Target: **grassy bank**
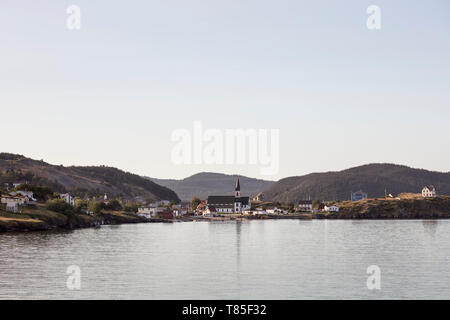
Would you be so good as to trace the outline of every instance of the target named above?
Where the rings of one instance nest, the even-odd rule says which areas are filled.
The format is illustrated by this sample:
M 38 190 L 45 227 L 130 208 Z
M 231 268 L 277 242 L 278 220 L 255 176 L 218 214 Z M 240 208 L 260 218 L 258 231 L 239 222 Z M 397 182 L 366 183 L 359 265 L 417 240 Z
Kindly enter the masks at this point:
M 47 210 L 44 204 L 39 204 L 35 206 L 21 207 L 19 213 L 9 213 L 0 208 L 0 232 L 15 231 L 37 231 L 59 229 L 71 229 L 93 227 L 104 224 L 115 224 L 134 223 L 145 222 L 146 219 L 131 213 L 110 211 L 94 216 L 83 214 L 73 214 L 67 215 Z
M 450 218 L 450 197 L 444 196 L 433 198 L 424 198 L 417 196 L 404 196 L 406 197 L 391 198 L 367 199 L 353 202 L 347 201 L 336 202 L 335 205 L 339 206 L 339 212 L 322 212 L 313 214 L 313 218 L 320 219 L 446 219 Z

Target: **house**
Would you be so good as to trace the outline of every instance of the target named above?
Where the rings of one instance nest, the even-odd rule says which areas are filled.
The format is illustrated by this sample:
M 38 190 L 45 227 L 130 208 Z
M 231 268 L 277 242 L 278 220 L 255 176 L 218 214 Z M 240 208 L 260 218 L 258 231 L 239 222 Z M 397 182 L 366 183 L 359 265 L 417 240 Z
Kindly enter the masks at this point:
M 368 196 L 367 193 L 366 193 L 361 190 L 356 192 L 351 192 L 351 201 L 357 201 L 367 199 Z
M 269 214 L 280 214 L 281 212 L 281 210 L 276 207 L 268 207 L 270 208 L 266 208 L 266 212 Z
M 173 213 L 168 209 L 166 208 L 165 210 L 157 212 L 156 218 L 157 217 L 163 219 L 173 219 L 174 217 Z
M 207 208 L 207 204 L 206 204 L 202 202 L 198 204 L 196 209 L 195 211 L 196 215 L 203 215 L 203 213 Z
M 157 205 L 160 206 L 167 206 L 171 203 L 170 202 L 169 200 L 161 200 L 157 202 Z
M 257 208 L 256 211 L 253 212 L 254 215 L 268 215 L 268 212 L 265 210 L 261 208 Z
M 206 210 L 203 211 L 203 216 L 208 217 L 214 217 L 216 215 L 217 211 L 215 207 L 211 206 L 207 206 Z
M 164 208 L 156 206 L 158 205 L 156 204 L 148 204 L 150 205 L 138 207 L 138 212 L 136 213 L 140 216 L 141 216 L 145 217 L 149 219 L 153 217 L 156 217 L 158 213 L 158 210 L 163 212 Z
M 10 203 L 15 202 L 20 206 L 25 205 L 27 205 L 29 201 L 29 199 L 27 196 L 17 195 L 2 195 L 1 198 L 1 202 L 2 204 L 6 204 Z
M 434 186 L 432 185 L 431 185 L 423 187 L 421 194 L 422 192 L 422 197 L 436 197 L 436 191 Z
M 252 201 L 258 201 L 260 202 L 264 200 L 264 193 L 262 192 L 260 192 L 252 198 Z
M 16 196 L 18 194 L 24 196 L 26 196 L 31 200 L 35 201 L 37 199 L 34 199 L 34 193 L 31 191 L 23 191 L 19 190 L 21 191 L 15 191 L 10 193 L 10 195 Z
M 75 206 L 75 198 L 68 193 L 64 193 L 66 194 L 60 194 L 60 198 L 64 200 L 64 201 L 72 206 Z
M 28 204 L 30 199 L 26 196 L 18 195 L 13 196 L 11 195 L 2 195 L 1 198 L 1 203 L 6 205 L 6 210 L 12 212 L 17 213 L 18 211 L 19 206 L 24 206 Z
M 297 207 L 299 211 L 306 212 L 312 212 L 312 200 L 300 200 L 298 203 Z
M 330 205 L 332 206 L 324 206 L 324 211 L 329 212 L 339 212 L 339 207 L 334 205 Z
M 241 213 L 251 208 L 251 203 L 249 197 L 241 197 L 240 189 L 240 185 L 239 178 L 237 178 L 234 192 L 234 196 L 223 195 L 225 196 L 209 196 L 207 202 L 209 206 L 214 206 L 218 213 Z
M 172 208 L 173 212 L 175 216 L 180 216 L 188 214 L 190 210 L 190 202 L 184 201 L 181 202 L 181 203 L 177 205 L 173 205 Z
M 17 203 L 15 202 L 8 202 L 6 205 L 6 211 L 12 212 L 13 213 L 17 213 L 18 211 L 18 207 L 19 207 Z

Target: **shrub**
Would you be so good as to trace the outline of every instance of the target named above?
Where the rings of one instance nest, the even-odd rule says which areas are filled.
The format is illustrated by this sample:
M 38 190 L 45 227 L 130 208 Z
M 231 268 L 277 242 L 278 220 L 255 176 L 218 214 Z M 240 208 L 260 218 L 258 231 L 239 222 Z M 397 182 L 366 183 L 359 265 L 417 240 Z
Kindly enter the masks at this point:
M 124 207 L 124 211 L 129 212 L 137 213 L 136 212 L 138 211 L 139 205 L 140 204 L 136 203 L 128 202 Z
M 120 202 L 116 199 L 114 199 L 110 201 L 109 202 L 105 207 L 105 209 L 114 211 L 118 211 L 122 210 L 122 206 Z
M 94 213 L 95 214 L 100 214 L 102 209 L 104 209 L 104 205 L 105 206 L 103 202 L 99 202 L 95 200 L 91 200 L 93 201 L 89 201 L 88 206 L 88 210 Z
M 67 215 L 73 214 L 75 213 L 75 209 L 71 205 L 67 203 L 62 199 L 55 199 L 53 200 L 48 200 L 46 203 L 46 207 L 48 210 L 60 213 Z

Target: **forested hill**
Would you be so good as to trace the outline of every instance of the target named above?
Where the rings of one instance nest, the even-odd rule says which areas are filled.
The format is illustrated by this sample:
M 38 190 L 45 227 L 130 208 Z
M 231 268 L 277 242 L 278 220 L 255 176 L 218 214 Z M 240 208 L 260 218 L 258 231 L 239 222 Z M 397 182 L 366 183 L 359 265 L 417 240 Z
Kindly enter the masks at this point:
M 266 200 L 285 202 L 295 202 L 306 199 L 335 200 L 341 200 L 350 199 L 350 193 L 360 190 L 367 192 L 369 197 L 379 197 L 384 196 L 385 190 L 394 195 L 404 192 L 419 193 L 424 185 L 434 185 L 438 194 L 445 195 L 450 195 L 450 173 L 436 172 L 420 169 L 416 169 L 405 166 L 392 164 L 369 164 L 341 171 L 335 172 L 314 173 L 302 176 L 289 177 L 278 181 L 271 186 L 265 193 Z
M 2 187 L 6 183 L 17 183 L 26 182 L 39 185 L 45 185 L 53 189 L 54 191 L 63 192 L 67 191 L 79 196 L 89 195 L 92 196 L 98 196 L 106 193 L 111 197 L 120 197 L 131 200 L 137 197 L 150 201 L 159 200 L 173 200 L 177 202 L 180 200 L 175 192 L 166 187 L 160 185 L 138 175 L 122 171 L 116 168 L 103 166 L 72 166 L 68 167 L 49 164 L 43 161 L 35 160 L 20 155 L 5 153 L 0 153 L 0 183 Z
M 194 196 L 204 200 L 210 195 L 233 195 L 237 175 L 230 175 L 218 173 L 207 172 L 203 172 L 191 176 L 181 180 L 148 178 L 149 179 L 157 183 L 165 186 L 175 191 L 182 200 L 191 200 Z M 244 196 L 253 196 L 269 188 L 275 181 L 271 181 L 258 179 L 243 176 L 239 176 L 241 189 L 241 194 Z

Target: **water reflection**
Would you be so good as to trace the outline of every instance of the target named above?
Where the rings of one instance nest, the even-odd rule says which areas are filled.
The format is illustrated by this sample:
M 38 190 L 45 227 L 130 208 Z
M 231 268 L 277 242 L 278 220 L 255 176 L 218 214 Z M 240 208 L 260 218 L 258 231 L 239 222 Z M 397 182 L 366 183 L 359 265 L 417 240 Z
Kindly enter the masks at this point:
M 236 221 L 205 223 L 154 224 L 107 226 L 97 229 L 84 229 L 71 232 L 54 232 L 11 234 L 0 234 L 0 298 L 83 299 L 308 299 L 353 299 L 397 299 L 402 298 L 441 299 L 450 297 L 450 275 L 447 271 L 450 251 L 450 222 L 441 220 L 407 221 L 374 220 L 356 221 L 315 220 L 311 221 L 269 220 L 265 221 Z M 382 290 L 375 292 L 367 290 L 365 272 L 369 264 L 378 264 L 385 270 Z M 66 268 L 74 263 L 82 268 L 82 290 L 75 292 L 66 289 Z
M 422 223 L 424 230 L 424 231 L 427 235 L 434 236 L 436 233 L 439 221 L 437 220 L 423 220 Z

